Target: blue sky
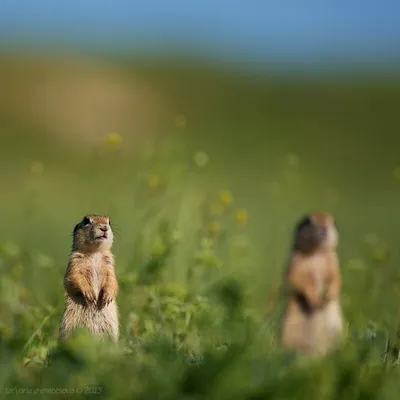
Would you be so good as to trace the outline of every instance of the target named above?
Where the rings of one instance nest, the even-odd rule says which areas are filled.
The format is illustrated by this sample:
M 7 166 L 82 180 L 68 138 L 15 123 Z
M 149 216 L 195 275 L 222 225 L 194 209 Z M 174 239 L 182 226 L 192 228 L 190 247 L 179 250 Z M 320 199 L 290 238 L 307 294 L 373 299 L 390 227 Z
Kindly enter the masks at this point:
M 0 42 L 5 44 L 9 41 L 46 43 L 96 44 L 101 47 L 158 49 L 183 46 L 212 51 L 241 58 L 260 60 L 304 61 L 325 58 L 371 57 L 375 59 L 400 55 L 400 1 L 383 0 L 379 1 L 338 0 L 334 1 L 288 0 L 243 0 L 239 1 L 205 0 L 49 0 L 0 0 Z

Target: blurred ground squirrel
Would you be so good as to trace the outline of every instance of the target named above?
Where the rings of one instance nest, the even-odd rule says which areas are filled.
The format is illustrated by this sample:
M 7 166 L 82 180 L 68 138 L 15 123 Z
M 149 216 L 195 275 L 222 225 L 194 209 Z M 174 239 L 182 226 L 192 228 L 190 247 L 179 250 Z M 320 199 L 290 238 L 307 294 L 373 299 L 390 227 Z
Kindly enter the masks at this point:
M 73 243 L 64 280 L 64 286 L 66 294 L 66 304 L 59 331 L 60 339 L 66 339 L 75 328 L 86 327 L 94 336 L 109 336 L 117 342 L 119 333 L 119 325 L 116 298 L 118 291 L 118 284 L 115 273 L 114 264 L 114 259 L 111 249 L 113 242 L 113 234 L 108 216 L 87 215 L 75 227 L 73 233 Z
M 341 276 L 338 258 L 336 251 L 338 243 L 338 234 L 333 217 L 328 213 L 320 213 L 308 214 L 297 223 L 294 233 L 294 241 L 288 266 L 285 275 L 286 302 L 285 309 L 281 323 L 281 342 L 283 346 L 302 354 L 315 355 L 324 355 L 338 343 L 343 329 L 343 320 L 340 302 Z

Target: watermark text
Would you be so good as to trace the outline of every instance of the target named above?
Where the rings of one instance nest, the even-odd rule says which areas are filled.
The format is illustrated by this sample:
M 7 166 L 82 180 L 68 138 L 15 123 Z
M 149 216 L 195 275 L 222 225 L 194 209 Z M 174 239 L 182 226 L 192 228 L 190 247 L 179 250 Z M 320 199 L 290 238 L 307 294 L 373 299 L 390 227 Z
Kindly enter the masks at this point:
M 34 388 L 25 388 L 17 387 L 5 388 L 5 394 L 8 395 L 70 395 L 76 394 L 91 395 L 98 395 L 103 392 L 103 388 L 100 386 L 84 386 L 86 387 L 68 388 L 64 387 Z

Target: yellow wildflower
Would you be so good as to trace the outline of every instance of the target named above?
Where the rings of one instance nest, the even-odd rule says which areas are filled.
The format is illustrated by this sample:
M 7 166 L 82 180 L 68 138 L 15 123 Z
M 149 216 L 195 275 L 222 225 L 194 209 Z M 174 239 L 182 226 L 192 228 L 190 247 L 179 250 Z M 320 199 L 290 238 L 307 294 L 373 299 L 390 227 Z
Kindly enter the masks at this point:
M 154 174 L 150 174 L 148 177 L 147 183 L 150 188 L 155 188 L 159 186 L 160 184 L 160 179 L 158 175 Z
M 23 288 L 20 288 L 20 299 L 23 300 L 27 300 L 30 296 L 30 292 L 25 287 L 21 287 Z
M 240 224 L 244 224 L 247 222 L 248 218 L 248 214 L 247 210 L 243 209 L 237 209 L 234 215 L 235 220 Z
M 224 190 L 220 192 L 219 199 L 222 204 L 226 206 L 227 205 L 231 204 L 233 202 L 233 198 L 232 193 L 228 190 Z
M 385 247 L 381 246 L 376 248 L 375 248 L 373 252 L 373 258 L 378 261 L 384 261 L 387 259 L 388 255 L 388 251 Z
M 208 231 L 212 234 L 218 234 L 220 231 L 220 225 L 216 222 L 211 222 L 208 226 Z
M 108 148 L 113 149 L 117 148 L 120 144 L 122 140 L 121 136 L 117 133 L 114 132 L 114 133 L 109 134 L 107 138 L 106 139 L 106 144 Z

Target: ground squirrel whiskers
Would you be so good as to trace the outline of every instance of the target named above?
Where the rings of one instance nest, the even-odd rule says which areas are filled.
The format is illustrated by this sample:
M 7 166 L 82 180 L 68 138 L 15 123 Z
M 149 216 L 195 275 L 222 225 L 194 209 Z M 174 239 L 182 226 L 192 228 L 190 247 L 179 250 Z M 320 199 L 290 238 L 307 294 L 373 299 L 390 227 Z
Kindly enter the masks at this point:
M 286 290 L 286 302 L 285 309 L 281 323 L 281 342 L 284 347 L 305 354 L 323 355 L 337 344 L 343 329 L 343 320 L 340 302 L 341 274 L 336 250 L 338 243 L 338 234 L 333 217 L 328 213 L 313 213 L 302 218 L 297 224 L 295 229 L 293 246 L 285 276 Z
M 66 297 L 66 304 L 59 331 L 60 339 L 66 339 L 75 328 L 84 327 L 95 336 L 109 336 L 117 342 L 119 333 L 119 325 L 116 298 L 118 291 L 118 284 L 115 273 L 114 264 L 114 258 L 111 250 L 113 242 L 113 234 L 108 217 L 97 215 L 87 215 L 75 227 L 73 233 L 73 245 L 64 279 L 64 286 Z

